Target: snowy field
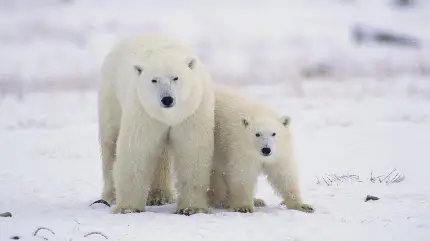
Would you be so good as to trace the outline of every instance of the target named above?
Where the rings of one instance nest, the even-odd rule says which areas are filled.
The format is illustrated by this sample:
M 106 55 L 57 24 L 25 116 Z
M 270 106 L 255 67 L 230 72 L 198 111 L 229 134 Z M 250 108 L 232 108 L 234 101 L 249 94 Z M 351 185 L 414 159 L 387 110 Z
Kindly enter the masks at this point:
M 101 232 L 111 240 L 162 241 L 172 240 L 243 241 L 430 241 L 430 188 L 428 184 L 430 165 L 430 33 L 428 29 L 430 1 L 422 0 L 415 5 L 401 10 L 391 5 L 389 0 L 325 0 L 251 1 L 212 1 L 208 8 L 207 2 L 163 0 L 154 3 L 147 0 L 114 1 L 110 0 L 67 1 L 47 0 L 2 0 L 0 4 L 0 213 L 11 212 L 12 218 L 0 217 L 0 241 L 6 241 L 15 236 L 23 240 L 44 240 L 31 234 L 39 227 L 46 227 L 55 232 L 55 236 L 45 229 L 38 233 L 50 240 L 106 240 L 101 236 L 82 237 L 89 232 Z M 188 217 L 173 214 L 176 204 L 148 208 L 146 213 L 113 216 L 104 205 L 88 206 L 99 197 L 102 186 L 101 163 L 97 138 L 96 88 L 100 63 L 113 43 L 123 36 L 145 31 L 156 31 L 175 36 L 194 45 L 212 72 L 216 82 L 228 83 L 251 95 L 276 107 L 283 113 L 291 115 L 304 201 L 316 207 L 316 213 L 308 214 L 279 207 L 281 201 L 263 177 L 258 181 L 257 196 L 269 204 L 252 214 L 241 214 L 214 209 L 214 214 L 198 214 Z M 419 47 L 392 46 L 369 43 L 358 45 L 352 40 L 351 28 L 359 24 L 419 38 Z M 333 181 L 332 175 L 354 175 L 343 181 Z M 367 195 L 377 196 L 380 200 L 364 202 Z M 371 175 L 383 179 L 383 183 L 370 181 Z M 384 183 L 403 176 L 404 180 L 398 183 Z
M 281 86 L 259 86 L 242 89 L 255 97 L 272 104 L 284 113 L 292 115 L 302 182 L 304 200 L 316 207 L 316 213 L 307 214 L 285 209 L 279 206 L 281 199 L 275 195 L 264 178 L 259 181 L 257 196 L 265 199 L 270 206 L 258 209 L 255 214 L 241 214 L 218 210 L 212 215 L 199 214 L 188 217 L 171 214 L 175 209 L 175 204 L 158 207 L 149 207 L 146 213 L 126 215 L 112 215 L 104 205 L 89 207 L 88 205 L 99 197 L 102 185 L 97 136 L 96 94 L 92 91 L 86 92 L 50 93 L 31 94 L 20 100 L 14 97 L 3 98 L 0 113 L 0 212 L 10 211 L 13 218 L 0 218 L 0 241 L 15 235 L 31 239 L 32 232 L 39 226 L 47 227 L 56 232 L 55 238 L 46 231 L 40 232 L 52 240 L 84 240 L 81 236 L 92 231 L 99 231 L 108 236 L 110 240 L 256 240 L 278 241 L 299 240 L 313 241 L 330 240 L 372 240 L 379 241 L 402 240 L 427 241 L 430 237 L 430 188 L 428 184 L 430 165 L 430 99 L 403 94 L 398 90 L 379 96 L 351 92 L 348 96 L 331 96 L 288 98 Z M 374 176 L 386 175 L 395 169 L 406 177 L 403 182 L 388 184 L 369 181 L 372 170 Z M 353 174 L 359 176 L 361 183 L 353 179 L 328 186 L 320 177 L 332 173 L 339 175 Z M 363 202 L 367 194 L 379 197 L 378 201 Z M 311 93 L 315 86 L 305 86 L 305 91 Z M 92 236 L 90 240 L 103 240 L 102 236 Z

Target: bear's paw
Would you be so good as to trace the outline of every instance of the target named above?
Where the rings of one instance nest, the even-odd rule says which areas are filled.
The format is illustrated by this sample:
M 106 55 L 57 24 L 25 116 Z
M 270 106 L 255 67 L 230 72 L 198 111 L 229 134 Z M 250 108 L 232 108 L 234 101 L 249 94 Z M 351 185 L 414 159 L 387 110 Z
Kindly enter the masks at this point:
M 210 213 L 208 209 L 204 208 L 179 208 L 181 209 L 177 209 L 175 213 L 176 214 L 188 216 L 190 216 L 194 214 L 201 213 L 206 213 L 206 214 Z
M 117 207 L 111 212 L 114 214 L 124 214 L 135 213 L 139 213 L 144 212 L 144 209 L 128 208 L 129 207 L 122 208 L 124 207 Z
M 254 212 L 254 208 L 250 206 L 244 206 L 240 207 L 235 207 L 230 209 L 234 212 L 247 213 L 252 213 Z

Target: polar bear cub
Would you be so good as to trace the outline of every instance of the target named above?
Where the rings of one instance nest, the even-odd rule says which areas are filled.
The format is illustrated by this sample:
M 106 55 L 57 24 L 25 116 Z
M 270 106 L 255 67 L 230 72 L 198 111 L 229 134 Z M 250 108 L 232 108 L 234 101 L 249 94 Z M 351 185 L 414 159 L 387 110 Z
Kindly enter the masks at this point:
M 277 193 L 283 197 L 283 204 L 289 208 L 307 212 L 314 212 L 313 207 L 303 203 L 298 182 L 298 175 L 295 163 L 290 128 L 290 118 L 286 116 L 280 116 L 276 111 L 257 101 L 243 96 L 233 90 L 223 86 L 217 86 L 215 92 L 216 99 L 215 112 L 215 149 L 210 191 L 208 192 L 211 205 L 227 207 L 236 212 L 254 212 L 254 206 L 261 206 L 262 200 L 253 199 L 254 191 L 258 176 L 262 173 L 266 174 L 269 181 Z
M 214 91 L 209 73 L 191 48 L 174 40 L 157 35 L 140 35 L 124 39 L 113 48 L 102 63 L 102 77 L 99 89 L 98 111 L 99 115 L 99 136 L 102 156 L 104 185 L 102 198 L 110 202 L 116 202 L 115 213 L 142 212 L 146 204 L 161 204 L 172 201 L 170 162 L 173 157 L 177 180 L 177 189 L 179 193 L 176 213 L 188 215 L 209 210 L 206 192 L 209 187 L 214 141 Z

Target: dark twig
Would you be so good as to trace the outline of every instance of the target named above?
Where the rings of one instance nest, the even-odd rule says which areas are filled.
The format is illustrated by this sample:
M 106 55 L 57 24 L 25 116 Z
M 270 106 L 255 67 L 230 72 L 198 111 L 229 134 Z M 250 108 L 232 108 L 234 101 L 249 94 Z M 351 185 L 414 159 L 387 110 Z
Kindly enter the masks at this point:
M 386 184 L 388 184 L 392 182 L 392 180 L 395 180 L 399 175 L 399 173 L 398 173 L 391 179 L 387 179 Z
M 389 184 L 394 183 L 399 183 L 405 180 L 405 175 L 401 174 L 403 175 L 399 175 L 397 178 L 397 176 L 390 181 Z
M 91 235 L 95 235 L 95 234 L 103 236 L 105 239 L 108 239 L 108 237 L 102 233 L 100 232 L 91 232 L 89 233 L 84 235 L 84 237 L 87 237 Z
M 91 206 L 92 206 L 92 205 L 97 203 L 101 203 L 109 207 L 111 207 L 111 205 L 109 203 L 102 199 L 94 201 L 94 202 L 88 206 Z
M 327 186 L 331 186 L 336 183 L 347 181 L 347 180 L 359 182 L 363 182 L 358 175 L 348 174 L 344 175 L 330 174 L 327 173 L 322 176 L 318 177 L 317 178 L 317 185 L 323 184 L 322 183 L 321 178 L 325 182 Z M 371 171 L 370 176 L 370 182 L 374 183 L 376 182 L 388 184 L 397 183 L 401 182 L 405 180 L 405 176 L 404 175 L 397 172 L 397 168 L 396 168 L 387 175 L 374 176 L 373 171 Z
M 385 178 L 380 181 L 381 183 L 386 179 L 390 177 L 393 172 L 397 170 L 397 168 L 395 169 L 388 174 Z
M 328 184 L 326 185 L 329 186 L 331 185 L 326 181 L 324 177 L 321 178 L 326 182 L 324 183 Z
M 41 227 L 37 229 L 36 230 L 33 234 L 33 236 L 36 236 L 41 237 L 46 240 L 48 240 L 48 238 L 45 238 L 47 237 L 37 235 L 37 233 L 41 230 L 46 230 L 50 231 L 54 236 L 56 234 L 50 229 L 43 227 Z

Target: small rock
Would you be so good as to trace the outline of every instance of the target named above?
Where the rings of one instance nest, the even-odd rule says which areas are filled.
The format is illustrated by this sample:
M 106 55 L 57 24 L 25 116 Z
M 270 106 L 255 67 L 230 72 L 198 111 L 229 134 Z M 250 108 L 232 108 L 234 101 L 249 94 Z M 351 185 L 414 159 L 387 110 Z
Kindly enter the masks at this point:
M 379 200 L 379 198 L 371 195 L 367 195 L 366 200 L 365 198 L 365 202 L 369 201 L 370 200 L 375 200 L 373 201 Z
M 12 217 L 12 214 L 10 212 L 6 212 L 4 213 L 0 213 L 0 217 Z

